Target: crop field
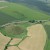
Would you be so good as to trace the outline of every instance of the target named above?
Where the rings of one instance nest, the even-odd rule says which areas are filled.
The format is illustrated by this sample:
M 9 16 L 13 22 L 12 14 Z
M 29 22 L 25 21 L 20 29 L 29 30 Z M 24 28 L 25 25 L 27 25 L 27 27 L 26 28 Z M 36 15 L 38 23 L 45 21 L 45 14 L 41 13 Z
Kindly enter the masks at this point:
M 32 49 L 37 50 L 43 50 L 44 47 L 46 42 L 46 37 L 47 39 L 46 33 L 42 25 L 40 24 L 35 24 L 37 25 L 33 25 L 27 28 L 28 32 L 28 36 L 30 37 L 27 37 L 24 41 L 19 44 L 19 47 L 23 50 L 34 50 Z
M 0 43 L 1 45 L 0 46 L 1 50 L 28 50 L 28 48 L 31 48 L 29 50 L 33 50 L 34 47 L 34 50 L 50 50 L 50 14 L 47 14 L 49 13 L 44 11 L 46 10 L 43 11 L 38 8 L 37 7 L 33 5 L 33 7 L 30 6 L 30 8 L 28 5 L 21 2 L 21 3 L 7 2 L 0 2 L 0 33 L 1 31 L 0 36 Z M 48 4 L 46 5 L 50 7 L 50 4 Z M 4 38 L 4 42 L 3 40 Z M 45 44 L 45 48 L 44 46 Z
M 9 37 L 5 37 L 0 31 L 0 50 L 4 50 L 5 47 L 8 42 L 9 42 L 10 38 Z
M 11 46 L 10 48 L 9 46 L 7 50 L 21 50 L 19 48 L 15 46 Z
M 23 39 L 15 38 L 10 42 L 10 45 L 14 45 L 21 41 Z

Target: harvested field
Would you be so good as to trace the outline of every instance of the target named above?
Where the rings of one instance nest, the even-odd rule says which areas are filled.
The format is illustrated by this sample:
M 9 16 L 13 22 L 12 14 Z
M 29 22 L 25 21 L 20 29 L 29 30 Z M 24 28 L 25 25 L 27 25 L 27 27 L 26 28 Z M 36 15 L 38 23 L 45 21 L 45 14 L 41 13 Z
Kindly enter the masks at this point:
M 10 48 L 9 46 L 7 50 L 19 50 L 19 48 L 15 46 L 11 46 Z
M 24 41 L 20 43 L 19 48 L 20 46 L 21 50 L 43 50 L 45 45 L 47 36 L 45 31 L 42 25 L 40 24 L 35 24 L 37 25 L 33 25 L 27 28 L 28 32 L 28 36 L 29 36 L 31 37 L 27 37 Z
M 0 50 L 4 50 L 6 44 L 9 42 L 10 38 L 8 37 L 4 37 L 6 36 L 2 35 L 1 31 L 0 34 Z
M 10 45 L 14 45 L 20 42 L 22 40 L 18 38 L 14 38 L 10 43 Z

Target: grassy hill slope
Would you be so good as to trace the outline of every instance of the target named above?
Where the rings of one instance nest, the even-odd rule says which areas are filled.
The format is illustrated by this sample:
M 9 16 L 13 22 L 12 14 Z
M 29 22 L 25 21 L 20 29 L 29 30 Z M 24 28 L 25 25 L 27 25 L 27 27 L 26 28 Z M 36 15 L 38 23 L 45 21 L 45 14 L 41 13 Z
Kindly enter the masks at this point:
M 0 9 L 0 25 L 11 21 L 22 20 L 28 20 L 26 21 L 35 19 L 38 20 L 45 20 L 49 19 L 50 16 L 45 13 L 41 11 L 39 11 L 39 10 L 34 8 L 33 10 L 23 5 L 12 3 L 7 2 L 7 4 L 5 1 L 4 3 L 0 3 L 0 7 L 3 6 L 9 6 L 2 9 Z

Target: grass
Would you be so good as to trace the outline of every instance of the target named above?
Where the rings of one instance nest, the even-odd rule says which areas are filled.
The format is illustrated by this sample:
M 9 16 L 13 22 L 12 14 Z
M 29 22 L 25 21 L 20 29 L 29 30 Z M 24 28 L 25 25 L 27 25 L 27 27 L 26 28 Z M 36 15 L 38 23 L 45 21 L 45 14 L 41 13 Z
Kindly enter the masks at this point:
M 13 38 L 22 38 L 26 36 L 27 36 L 27 27 L 33 24 L 26 22 L 28 23 L 22 23 L 18 24 L 17 23 L 15 27 L 11 27 L 14 25 L 10 26 L 7 26 L 3 28 L 0 28 L 0 33 L 1 31 L 3 35 L 4 34 L 6 36 Z M 20 28 L 21 29 L 18 28 L 19 26 Z M 19 33 L 21 34 L 18 34 Z
M 44 50 L 50 50 L 50 25 L 44 25 L 44 27 L 47 33 L 47 37 L 48 36 L 46 44 Z
M 21 4 L 21 5 L 20 4 L 16 4 L 16 3 L 9 3 L 8 1 L 7 3 L 0 3 L 0 6 L 2 6 L 2 5 L 7 5 L 8 7 L 5 8 L 0 10 L 0 13 L 1 15 L 0 15 L 0 24 L 9 22 L 9 20 L 5 19 L 7 17 L 9 19 L 9 16 L 10 18 L 17 18 L 13 20 L 33 20 L 33 19 L 36 19 L 36 20 L 43 20 L 43 19 L 46 19 L 46 20 L 49 19 L 50 15 L 45 14 L 44 12 L 41 11 L 42 12 L 38 11 L 38 9 L 35 9 L 35 8 L 33 10 Z M 3 13 L 4 15 L 2 15 Z M 2 20 L 4 18 L 4 20 Z M 12 21 L 12 19 L 10 19 Z M 5 22 L 6 20 L 7 22 Z M 6 16 L 6 17 L 3 16 Z M 1 17 L 3 17 L 1 18 Z
M 50 50 L 50 40 L 48 39 L 45 46 L 44 50 Z
M 46 4 L 50 7 L 50 3 Z
M 35 9 L 31 9 L 21 4 L 19 4 L 7 2 L 1 3 L 0 1 L 0 7 L 3 6 L 8 6 L 8 7 L 1 9 L 0 10 L 0 25 L 2 25 L 6 23 L 10 23 L 9 22 L 20 20 L 18 21 L 25 21 L 26 20 L 27 21 L 36 19 L 34 20 L 48 20 L 50 17 L 50 15 L 46 15 L 48 14 L 44 12 L 39 10 L 40 9 L 37 9 L 33 7 Z M 28 31 L 26 31 L 20 35 L 15 35 L 11 33 L 9 34 L 10 33 L 7 34 L 4 28 L 1 29 L 0 27 L 0 33 L 1 31 L 4 35 L 14 38 L 24 38 L 22 37 L 26 36 L 27 32 Z M 45 50 L 50 50 L 50 25 L 46 25 L 44 26 L 48 36 L 47 42 L 45 48 Z M 23 27 L 25 29 L 32 24 L 26 23 L 20 23 L 22 24 L 18 24 L 18 26 Z
M 50 38 L 50 25 L 45 25 L 44 27 L 47 33 L 49 40 Z
M 0 12 L 0 25 L 2 25 L 6 23 L 8 23 L 15 20 L 17 19 L 7 14 Z
M 17 35 L 13 33 L 8 33 L 3 29 L 0 30 L 1 31 L 3 35 L 13 38 L 22 38 L 27 35 L 27 31 L 23 31 L 25 32 Z

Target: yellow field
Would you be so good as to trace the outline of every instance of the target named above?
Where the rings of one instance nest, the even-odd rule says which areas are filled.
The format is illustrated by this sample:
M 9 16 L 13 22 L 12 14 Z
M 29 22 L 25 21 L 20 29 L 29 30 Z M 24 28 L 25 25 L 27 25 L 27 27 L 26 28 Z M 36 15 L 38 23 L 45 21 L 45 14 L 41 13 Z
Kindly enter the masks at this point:
M 10 48 L 9 46 L 7 50 L 19 50 L 19 48 L 15 46 L 11 46 Z
M 29 36 L 31 37 L 27 37 L 19 46 L 21 49 L 22 50 L 43 50 L 45 45 L 47 36 L 45 31 L 42 25 L 40 24 L 35 24 L 37 25 L 33 25 L 27 28 L 28 32 L 28 36 Z
M 14 45 L 20 42 L 22 40 L 18 38 L 14 38 L 10 43 L 10 45 Z
M 10 47 L 9 46 L 7 50 L 43 50 L 46 42 L 46 38 L 47 38 L 46 32 L 45 32 L 44 27 L 40 24 L 33 25 L 27 28 L 28 32 L 27 35 L 30 36 L 26 38 L 24 41 L 21 42 L 18 47 L 17 46 L 10 46 Z M 10 39 L 9 37 L 5 37 L 2 33 L 0 33 L 0 50 L 4 50 L 5 46 L 9 41 Z M 21 39 L 15 38 L 10 42 L 10 45 L 13 45 L 16 44 L 21 41 Z M 19 48 L 18 48 L 19 47 Z
M 4 50 L 6 44 L 9 42 L 10 38 L 9 37 L 5 37 L 0 31 L 0 50 Z

